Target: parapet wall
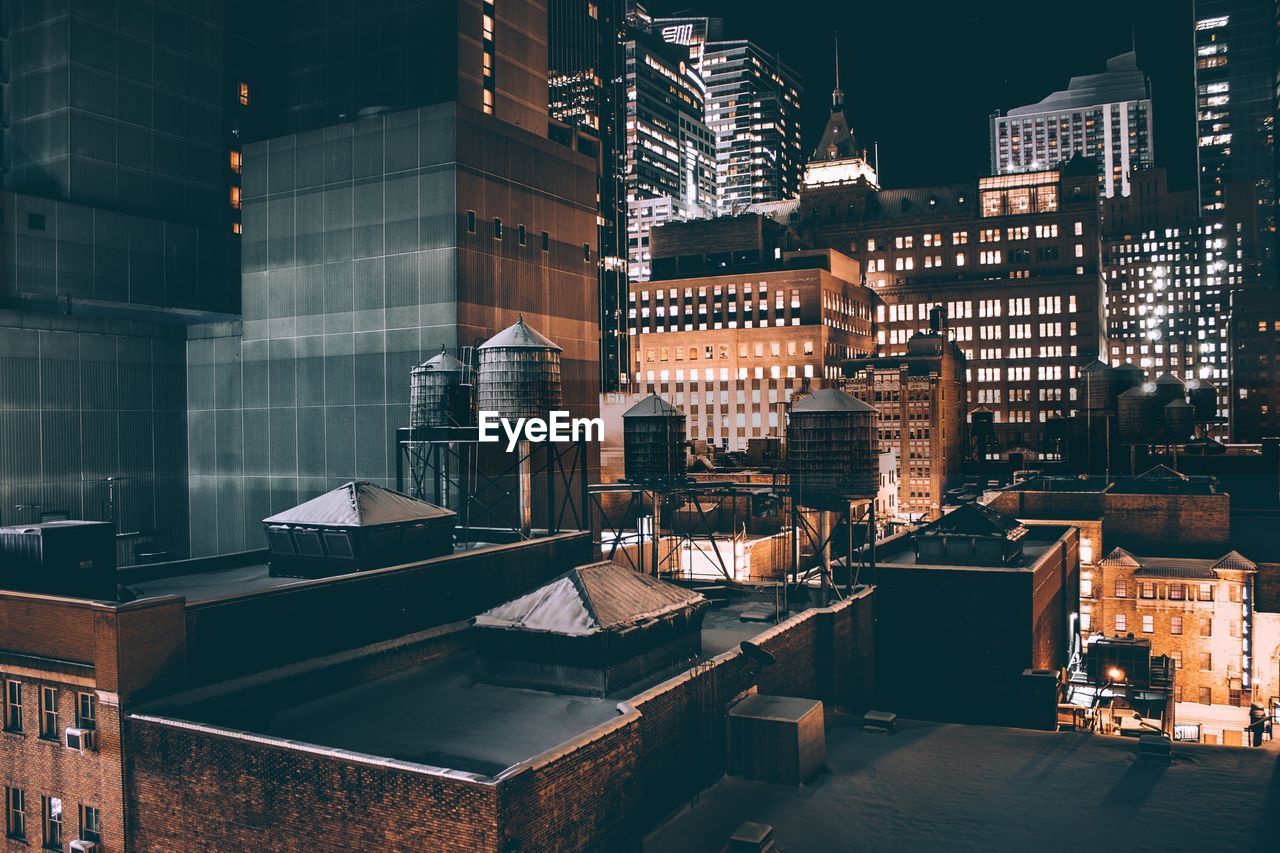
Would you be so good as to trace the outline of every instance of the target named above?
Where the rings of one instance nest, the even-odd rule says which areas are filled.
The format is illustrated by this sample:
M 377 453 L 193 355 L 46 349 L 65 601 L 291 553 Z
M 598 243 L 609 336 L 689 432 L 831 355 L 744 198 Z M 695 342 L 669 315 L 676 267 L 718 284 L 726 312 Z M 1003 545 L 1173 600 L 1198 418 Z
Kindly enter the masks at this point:
M 129 833 L 136 849 L 179 849 L 197 844 L 221 849 L 296 850 L 300 839 L 341 839 L 344 849 L 421 849 L 466 851 L 632 849 L 649 829 L 723 775 L 726 765 L 725 720 L 728 704 L 751 687 L 758 671 L 760 692 L 816 698 L 857 711 L 868 707 L 872 689 L 872 590 L 866 589 L 832 607 L 804 611 L 754 640 L 778 661 L 762 671 L 736 648 L 619 704 L 620 716 L 492 778 L 378 758 L 152 716 L 134 715 L 126 719 Z M 394 658 L 399 654 L 389 643 L 376 653 Z M 453 640 L 442 634 L 425 647 Z

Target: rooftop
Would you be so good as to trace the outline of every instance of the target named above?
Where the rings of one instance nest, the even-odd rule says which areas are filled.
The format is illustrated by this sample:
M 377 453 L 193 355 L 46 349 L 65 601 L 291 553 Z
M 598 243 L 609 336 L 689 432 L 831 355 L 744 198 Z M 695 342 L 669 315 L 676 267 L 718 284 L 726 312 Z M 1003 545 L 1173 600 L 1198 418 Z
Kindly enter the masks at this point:
M 1138 762 L 1134 740 L 1091 735 L 901 721 L 896 735 L 864 733 L 847 718 L 829 719 L 826 746 L 828 771 L 806 786 L 788 787 L 726 777 L 646 839 L 645 850 L 668 852 L 718 850 L 743 820 L 773 825 L 775 842 L 783 850 L 950 850 L 1089 849 L 1103 839 L 1109 849 L 1273 849 L 1280 826 L 1280 769 L 1275 751 L 1176 743 L 1172 765 Z
M 1039 524 L 1023 528 L 1026 532 L 1021 537 L 1021 557 L 1012 562 L 1001 565 L 994 564 L 986 565 L 954 565 L 942 561 L 928 562 L 919 562 L 915 550 L 915 536 L 928 528 L 899 534 L 881 541 L 876 547 L 877 566 L 909 566 L 947 570 L 957 569 L 982 571 L 991 570 L 1019 570 L 1032 568 L 1055 545 L 1069 528 L 1068 524 Z
M 379 652 L 380 647 L 344 653 L 160 701 L 146 713 L 150 717 L 213 726 L 303 744 L 489 777 L 586 733 L 619 715 L 618 703 L 696 664 L 690 660 L 602 698 L 502 686 L 476 680 L 475 652 L 465 651 L 416 663 L 389 675 L 365 680 L 341 674 L 348 661 Z M 741 621 L 745 611 L 773 612 L 773 591 L 708 611 L 702 628 L 703 659 L 712 658 L 773 627 L 773 621 Z M 336 685 L 319 698 L 299 700 L 284 678 L 324 679 Z M 461 625 L 430 632 L 439 637 L 460 630 Z M 411 639 L 407 638 L 384 645 L 399 645 Z
M 1066 90 L 1055 91 L 1038 103 L 1008 110 L 1007 116 L 1033 115 L 1038 113 L 1067 111 L 1104 104 L 1133 100 L 1141 100 L 1149 97 L 1145 76 L 1137 65 L 1135 52 L 1130 51 L 1107 60 L 1105 72 L 1072 77 Z

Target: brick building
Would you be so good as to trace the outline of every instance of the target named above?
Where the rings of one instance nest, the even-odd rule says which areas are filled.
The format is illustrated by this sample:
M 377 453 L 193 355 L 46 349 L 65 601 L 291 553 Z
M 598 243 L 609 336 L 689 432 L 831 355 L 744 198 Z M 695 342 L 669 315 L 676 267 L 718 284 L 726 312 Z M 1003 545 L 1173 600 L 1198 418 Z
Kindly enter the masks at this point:
M 957 345 L 948 339 L 944 328 L 912 335 L 905 354 L 852 359 L 844 364 L 843 388 L 854 396 L 878 408 L 881 446 L 894 446 L 898 452 L 898 512 L 915 519 L 938 517 L 945 502 L 945 493 L 959 475 L 967 437 L 965 391 L 966 359 Z
M 979 182 L 898 190 L 878 190 L 863 181 L 805 187 L 793 220 L 803 242 L 844 252 L 861 262 L 867 284 L 884 303 L 876 307 L 876 342 L 879 353 L 903 355 L 912 335 L 925 329 L 931 308 L 945 307 L 952 336 L 969 360 L 968 410 L 984 405 L 994 411 L 996 444 L 990 453 L 1003 459 L 1020 452 L 1027 460 L 1059 453 L 1052 430 L 1044 425 L 1053 417 L 1069 418 L 1082 409 L 1080 369 L 1104 351 L 1105 324 L 1099 236 L 1098 182 L 1091 162 L 1072 162 L 1056 170 L 981 178 Z
M 794 393 L 805 387 L 823 387 L 836 381 L 845 360 L 871 353 L 874 295 L 860 284 L 859 264 L 834 251 L 777 252 L 776 257 L 763 258 L 757 245 L 754 264 L 743 263 L 730 274 L 707 274 L 631 284 L 628 328 L 633 337 L 632 392 L 642 395 L 654 392 L 683 410 L 688 416 L 688 438 L 713 443 L 731 450 L 746 450 L 748 439 L 783 434 L 786 407 Z M 743 217 L 743 224 L 756 235 L 757 217 Z M 684 229 L 693 229 L 701 223 L 685 223 Z
M 878 560 L 874 580 L 876 595 L 876 697 L 881 706 L 911 718 L 1000 724 L 1018 718 L 1026 669 L 1057 670 L 1067 666 L 1080 642 L 1072 627 L 1079 611 L 1080 545 L 1078 531 L 1065 524 L 1029 527 L 1001 513 L 976 505 L 964 505 L 920 530 L 888 538 L 877 545 Z
M 1082 584 L 1081 596 L 1091 601 L 1092 613 L 1088 619 L 1082 613 L 1082 629 L 1098 635 L 1149 637 L 1153 653 L 1170 656 L 1177 671 L 1175 686 L 1176 716 L 1181 738 L 1239 745 L 1248 720 L 1247 708 L 1254 699 L 1254 677 L 1251 647 L 1253 636 L 1253 579 L 1257 566 L 1234 550 L 1215 558 L 1151 557 L 1137 555 L 1117 547 L 1099 562 L 1095 578 Z M 1194 736 L 1183 727 L 1199 726 Z
M 142 814 L 131 786 L 140 748 L 133 712 L 160 696 L 397 638 L 464 618 L 551 578 L 565 562 L 585 562 L 589 555 L 589 533 L 574 533 L 509 545 L 490 546 L 394 569 L 309 582 L 269 577 L 262 551 L 237 559 L 215 558 L 119 570 L 119 580 L 139 597 L 126 603 L 0 590 L 0 680 L 3 686 L 3 729 L 0 733 L 0 781 L 5 787 L 7 849 L 45 848 L 66 850 L 74 839 L 95 842 L 98 852 L 148 848 L 135 827 Z M 200 775 L 169 774 L 153 807 L 177 826 L 184 799 L 174 792 Z M 91 731 L 82 748 L 70 748 L 67 729 Z M 220 849 L 225 842 L 207 837 L 201 843 Z

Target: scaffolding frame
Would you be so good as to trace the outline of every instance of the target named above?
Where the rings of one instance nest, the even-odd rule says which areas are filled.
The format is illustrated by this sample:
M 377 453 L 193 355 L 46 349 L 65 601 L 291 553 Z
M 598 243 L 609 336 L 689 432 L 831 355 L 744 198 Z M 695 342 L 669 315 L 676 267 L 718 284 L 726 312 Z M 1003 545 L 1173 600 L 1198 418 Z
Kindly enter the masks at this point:
M 545 479 L 545 505 L 543 509 L 543 535 L 554 535 L 565 529 L 591 530 L 591 504 L 588 494 L 588 456 L 585 438 L 570 442 L 520 443 L 520 451 L 507 454 L 506 464 L 493 472 L 480 469 L 479 432 L 477 427 L 404 427 L 396 429 L 396 490 L 443 507 L 457 509 L 459 520 L 456 536 L 460 542 L 470 542 L 472 528 L 497 529 L 521 539 L 536 538 L 534 529 L 521 529 L 518 511 L 516 524 L 492 508 L 503 501 L 518 507 L 522 500 L 520 480 L 542 475 Z M 478 521 L 487 518 L 494 526 L 485 528 Z M 516 482 L 516 489 L 507 488 L 505 482 Z

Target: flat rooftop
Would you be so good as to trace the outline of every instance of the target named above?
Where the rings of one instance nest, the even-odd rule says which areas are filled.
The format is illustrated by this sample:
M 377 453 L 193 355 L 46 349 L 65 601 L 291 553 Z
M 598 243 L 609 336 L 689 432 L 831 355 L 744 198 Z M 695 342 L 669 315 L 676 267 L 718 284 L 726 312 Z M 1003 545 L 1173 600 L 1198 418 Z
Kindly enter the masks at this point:
M 618 715 L 618 699 L 583 697 L 492 685 L 474 680 L 474 654 L 466 653 L 441 664 L 426 664 L 337 692 L 323 698 L 280 711 L 263 734 L 382 757 L 491 776 L 577 736 Z
M 1024 569 L 1030 567 L 1056 544 L 1058 536 L 1051 539 L 1033 539 L 1029 536 L 1023 538 L 1023 556 L 1020 562 L 1008 565 L 975 566 L 971 565 L 956 565 L 940 562 L 918 563 L 912 538 L 908 536 L 898 541 L 889 541 L 887 547 L 883 545 L 877 548 L 877 565 L 917 566 L 924 568 L 953 569 Z
M 902 722 L 896 735 L 866 734 L 848 718 L 828 718 L 827 771 L 803 787 L 780 786 L 726 777 L 645 839 L 644 850 L 668 852 L 720 850 L 738 824 L 749 820 L 774 826 L 774 840 L 782 850 L 1086 850 L 1102 846 L 1118 850 L 1275 850 L 1280 831 L 1280 751 L 1176 743 L 1172 765 L 1137 761 L 1134 740 L 1081 733 L 1052 733 L 991 727 Z
M 270 577 L 268 564 L 264 562 L 239 567 L 178 575 L 127 584 L 129 588 L 137 592 L 139 598 L 167 595 L 180 595 L 193 603 L 230 596 L 255 592 L 306 582 L 307 579 L 286 577 Z
M 145 566 L 131 567 L 133 571 L 151 568 L 162 572 L 171 566 L 174 573 L 144 581 L 125 581 L 124 585 L 137 593 L 139 598 L 167 595 L 184 596 L 190 604 L 232 596 L 250 594 L 283 587 L 329 580 L 350 575 L 337 575 L 321 578 L 273 577 L 269 574 L 269 563 L 262 550 L 263 559 L 245 561 L 241 564 L 225 568 L 205 568 L 213 562 L 208 559 L 187 560 L 150 567 Z M 454 545 L 454 555 L 493 544 L 476 542 Z
M 267 724 L 245 723 L 223 719 L 218 724 L 276 738 L 452 770 L 491 776 L 581 735 L 619 715 L 618 703 L 686 670 L 697 661 L 689 661 L 664 669 L 641 681 L 610 693 L 607 697 L 590 697 L 495 685 L 476 680 L 476 653 L 468 651 L 440 660 L 415 664 L 390 675 L 350 684 L 317 699 L 291 705 L 288 695 L 265 708 Z M 705 613 L 702 661 L 737 647 L 739 643 L 772 628 L 774 621 L 741 621 L 743 612 L 773 613 L 772 593 L 767 600 L 755 597 L 736 601 Z M 208 719 L 197 701 L 155 711 L 157 717 L 202 723 Z M 253 678 L 256 687 L 270 683 L 270 672 Z

